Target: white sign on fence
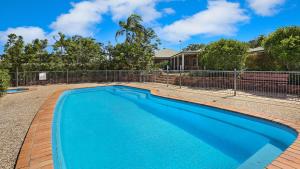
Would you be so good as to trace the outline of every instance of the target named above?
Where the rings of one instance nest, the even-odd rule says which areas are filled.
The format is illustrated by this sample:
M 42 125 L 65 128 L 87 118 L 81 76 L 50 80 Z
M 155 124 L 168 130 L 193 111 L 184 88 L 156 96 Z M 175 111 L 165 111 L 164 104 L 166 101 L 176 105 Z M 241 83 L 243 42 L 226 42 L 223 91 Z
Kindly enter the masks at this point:
M 40 81 L 45 80 L 47 80 L 47 76 L 45 72 L 41 72 L 43 73 L 39 73 L 39 79 Z

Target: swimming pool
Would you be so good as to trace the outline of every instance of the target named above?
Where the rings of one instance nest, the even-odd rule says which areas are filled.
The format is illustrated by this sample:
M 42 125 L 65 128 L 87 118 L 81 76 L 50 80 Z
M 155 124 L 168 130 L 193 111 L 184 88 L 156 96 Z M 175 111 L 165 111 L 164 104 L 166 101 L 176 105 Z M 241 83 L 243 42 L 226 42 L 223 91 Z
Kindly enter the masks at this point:
M 95 169 L 99 168 L 112 169 L 196 169 L 203 169 L 264 168 L 279 155 L 296 139 L 297 133 L 292 129 L 282 125 L 232 112 L 210 107 L 169 99 L 151 95 L 149 91 L 145 90 L 122 86 L 109 86 L 84 89 L 71 90 L 63 93 L 58 102 L 55 109 L 52 130 L 52 146 L 55 169 Z
M 6 90 L 6 93 L 11 94 L 23 92 L 29 89 L 23 88 L 17 88 L 15 89 L 10 89 Z

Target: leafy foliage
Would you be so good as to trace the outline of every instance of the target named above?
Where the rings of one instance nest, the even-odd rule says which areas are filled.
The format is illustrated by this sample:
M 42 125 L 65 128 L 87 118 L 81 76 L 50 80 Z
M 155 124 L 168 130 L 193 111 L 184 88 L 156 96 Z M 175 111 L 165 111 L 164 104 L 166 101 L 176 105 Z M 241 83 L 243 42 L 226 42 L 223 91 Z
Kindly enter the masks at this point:
M 250 54 L 246 57 L 245 64 L 246 69 L 248 70 L 265 71 L 269 71 L 274 69 L 275 65 L 274 61 L 268 54 L 267 56 L 264 52 L 262 53 L 256 53 Z
M 201 53 L 202 57 L 201 61 L 200 61 L 206 69 L 219 70 L 227 70 L 240 69 L 244 67 L 244 61 L 248 48 L 247 44 L 245 43 L 234 40 L 228 40 L 222 39 L 220 40 L 212 43 L 207 46 L 206 46 L 205 50 Z
M 48 44 L 48 40 L 43 40 L 35 39 L 37 40 L 33 40 L 33 42 L 26 45 L 24 50 L 24 54 L 26 57 L 26 61 L 30 63 L 30 62 L 35 63 L 39 63 L 48 62 L 49 57 L 48 53 L 46 49 Z
M 169 61 L 164 61 L 156 64 L 155 63 L 155 68 L 158 69 L 166 70 L 168 65 L 169 67 L 170 65 Z
M 294 27 L 289 27 L 281 28 L 270 34 L 266 39 L 264 45 L 265 49 L 267 53 L 276 63 L 276 70 L 300 70 L 300 27 L 298 26 L 292 26 Z
M 0 70 L 0 96 L 2 96 L 4 94 L 8 87 L 10 82 L 10 77 L 7 70 L 1 69 Z
M 118 32 L 117 30 L 115 37 L 116 37 L 116 41 L 121 35 L 122 37 L 125 33 L 125 42 L 129 43 L 133 43 L 135 40 L 140 39 L 144 36 L 145 27 L 140 23 L 143 21 L 141 17 L 141 16 L 135 14 L 131 14 L 133 15 L 129 16 L 125 23 L 125 21 L 121 21 L 120 20 L 119 25 L 121 29 Z
M 8 40 L 4 47 L 4 53 L 5 53 L 3 57 L 4 63 L 2 63 L 12 70 L 14 71 L 22 65 L 20 64 L 26 63 L 28 62 L 28 58 L 24 55 L 24 42 L 22 37 L 14 34 L 10 34 L 9 36 L 8 34 Z
M 160 45 L 160 41 L 153 29 L 144 27 L 142 18 L 139 15 L 133 14 L 127 20 L 118 22 L 120 27 L 115 36 L 116 40 L 124 40 L 113 46 L 110 42 L 106 45 L 99 43 L 93 38 L 77 36 L 67 36 L 61 33 L 53 37 L 56 42 L 52 45 L 52 50 L 50 53 L 48 41 L 39 39 L 33 40 L 31 43 L 25 44 L 22 37 L 14 34 L 10 34 L 4 48 L 4 53 L 0 65 L 0 69 L 7 69 L 11 72 L 20 71 L 83 70 L 119 69 L 120 70 L 147 70 L 151 69 L 164 68 L 167 63 L 162 63 L 159 65 L 154 65 L 153 60 L 154 53 Z M 256 39 L 247 43 L 234 40 L 228 40 L 222 39 L 216 42 L 210 43 L 209 45 L 199 44 L 191 44 L 182 50 L 191 51 L 199 50 L 199 66 L 203 69 L 226 70 L 241 69 L 245 68 L 249 70 L 300 70 L 300 26 L 289 27 L 281 28 L 267 36 L 261 35 Z M 248 47 L 258 47 L 262 46 L 266 49 L 264 54 L 259 53 L 247 55 Z
M 140 16 L 133 14 L 128 18 L 126 22 L 121 20 L 119 24 L 120 30 L 116 34 L 116 39 L 125 34 L 125 41 L 116 45 L 115 47 L 109 46 L 108 48 L 109 58 L 111 58 L 111 68 L 114 69 L 135 70 L 150 69 L 153 67 L 153 59 L 154 53 L 160 43 L 160 41 L 157 36 L 153 29 L 149 28 L 146 28 L 141 24 L 142 20 Z
M 62 61 L 62 63 L 66 65 L 70 65 L 71 66 L 66 67 L 69 69 L 85 69 L 89 68 L 85 65 L 91 65 L 89 66 L 90 69 L 90 66 L 99 69 L 103 69 L 104 67 L 105 53 L 104 54 L 103 44 L 97 43 L 94 39 L 90 38 L 86 38 L 79 36 L 75 36 L 68 38 L 66 38 L 64 34 L 59 33 L 59 38 L 53 46 L 54 51 L 54 55 L 59 56 L 59 57 Z M 55 61 L 59 62 L 59 59 Z M 72 65 L 78 65 L 74 67 Z
M 188 45 L 185 49 L 184 47 L 183 51 L 197 51 L 205 48 L 206 45 L 204 44 L 192 44 Z

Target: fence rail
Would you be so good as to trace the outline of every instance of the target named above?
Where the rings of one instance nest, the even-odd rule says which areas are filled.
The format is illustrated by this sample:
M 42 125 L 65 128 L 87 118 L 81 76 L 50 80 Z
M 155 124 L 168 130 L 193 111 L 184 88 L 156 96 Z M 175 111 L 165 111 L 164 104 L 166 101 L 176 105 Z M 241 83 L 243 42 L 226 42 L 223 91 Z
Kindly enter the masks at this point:
M 216 71 L 202 70 L 180 71 L 137 71 L 115 70 L 86 70 L 82 71 L 53 71 L 49 72 L 45 71 L 38 71 L 11 73 L 13 86 L 19 86 L 42 85 L 49 84 L 72 83 L 99 82 L 151 82 L 162 83 L 168 85 L 175 85 L 214 91 L 223 92 L 230 95 L 255 95 L 285 99 L 295 100 L 295 101 L 300 102 L 300 72 L 283 72 L 261 71 Z M 40 80 L 40 73 L 46 73 L 46 80 Z

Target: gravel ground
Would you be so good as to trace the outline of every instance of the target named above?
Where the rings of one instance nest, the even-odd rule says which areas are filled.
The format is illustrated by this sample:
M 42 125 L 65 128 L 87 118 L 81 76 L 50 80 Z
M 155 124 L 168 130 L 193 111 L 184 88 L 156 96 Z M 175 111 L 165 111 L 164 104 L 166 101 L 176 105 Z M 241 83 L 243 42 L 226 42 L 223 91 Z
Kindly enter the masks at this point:
M 13 169 L 20 148 L 24 138 L 33 118 L 47 97 L 51 95 L 56 90 L 62 87 L 66 87 L 66 85 L 50 85 L 48 86 L 34 86 L 29 88 L 33 90 L 22 93 L 5 95 L 4 97 L 0 98 L 0 169 Z M 241 96 L 233 97 L 227 94 L 224 94 L 184 88 L 180 89 L 176 86 L 169 86 L 167 89 L 166 85 L 154 83 L 131 83 L 134 85 L 144 86 L 148 88 L 156 89 L 164 95 L 175 95 L 182 98 L 193 98 L 205 102 L 215 102 L 219 104 L 229 105 L 238 108 L 275 115 L 283 118 L 300 122 L 300 103 L 298 102 L 285 101 L 273 99 L 268 99 L 260 97 L 249 97 Z M 100 84 L 77 84 L 75 85 L 68 85 L 70 88 L 98 86 Z
M 0 99 L 0 169 L 11 169 L 14 167 L 15 161 L 24 138 L 32 120 L 39 108 L 48 96 L 55 90 L 55 86 L 50 86 L 46 87 L 39 87 L 33 88 L 33 90 L 22 93 L 14 94 L 8 94 L 1 98 Z
M 35 115 L 48 96 L 50 96 L 54 91 L 63 85 L 50 85 L 48 86 L 38 86 L 28 87 L 32 90 L 21 93 L 13 94 L 8 94 L 0 98 L 0 169 L 13 169 L 20 149 L 27 132 L 32 121 Z M 79 85 L 70 85 L 70 87 L 85 86 L 94 86 L 97 84 L 83 84 Z

